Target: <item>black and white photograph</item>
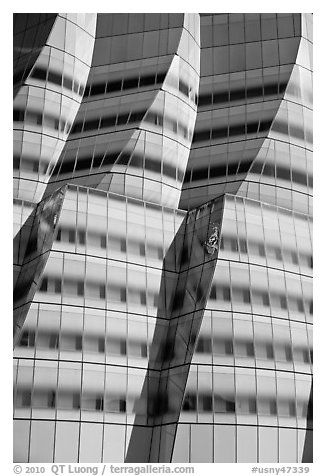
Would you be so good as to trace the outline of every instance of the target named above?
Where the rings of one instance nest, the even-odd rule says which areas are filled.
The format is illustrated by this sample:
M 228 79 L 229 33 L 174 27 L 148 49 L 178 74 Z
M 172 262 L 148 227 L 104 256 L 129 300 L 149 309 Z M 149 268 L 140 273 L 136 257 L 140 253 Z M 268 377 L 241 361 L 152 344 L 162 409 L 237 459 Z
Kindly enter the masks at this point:
M 258 469 L 274 463 L 284 467 L 308 468 L 313 461 L 312 384 L 313 243 L 312 234 L 313 138 L 312 13 L 13 13 L 13 366 L 13 462 L 16 468 L 51 463 L 52 472 L 62 463 L 86 470 L 104 463 L 152 465 L 186 468 L 196 463 L 249 463 Z M 218 2 L 209 6 L 218 11 Z

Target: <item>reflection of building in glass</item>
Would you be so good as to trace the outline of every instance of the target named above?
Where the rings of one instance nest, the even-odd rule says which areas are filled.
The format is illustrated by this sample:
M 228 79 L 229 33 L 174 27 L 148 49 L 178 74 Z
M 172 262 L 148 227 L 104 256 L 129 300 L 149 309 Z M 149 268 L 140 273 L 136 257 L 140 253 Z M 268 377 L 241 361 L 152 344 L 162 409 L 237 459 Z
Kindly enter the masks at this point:
M 18 462 L 295 462 L 312 461 L 312 19 L 308 14 L 16 14 L 14 21 L 14 226 L 14 344 L 14 459 Z

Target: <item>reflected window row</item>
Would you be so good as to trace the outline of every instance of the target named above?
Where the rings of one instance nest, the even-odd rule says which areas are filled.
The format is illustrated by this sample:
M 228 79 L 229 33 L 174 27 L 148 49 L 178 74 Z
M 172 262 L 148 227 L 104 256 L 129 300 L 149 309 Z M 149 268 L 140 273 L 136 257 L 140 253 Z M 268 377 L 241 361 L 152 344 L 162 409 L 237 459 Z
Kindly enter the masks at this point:
M 147 155 L 140 154 L 136 152 L 121 152 L 110 151 L 109 153 L 103 154 L 93 155 L 85 157 L 74 157 L 71 159 L 66 159 L 60 163 L 57 163 L 54 169 L 54 174 L 62 175 L 67 173 L 76 172 L 84 170 L 91 171 L 91 169 L 102 168 L 115 164 L 122 166 L 134 167 L 140 169 L 164 175 L 177 180 L 180 182 L 183 180 L 184 172 L 180 169 L 161 160 L 152 158 Z
M 18 345 L 25 348 L 50 349 L 56 349 L 66 351 L 81 351 L 87 353 L 101 353 L 142 358 L 147 358 L 148 354 L 146 341 L 140 341 L 129 338 L 127 343 L 126 339 L 109 336 L 105 337 L 87 334 L 75 334 L 62 332 L 45 332 L 41 330 L 38 331 L 29 329 L 23 332 Z
M 163 260 L 163 249 L 161 246 L 157 246 L 150 244 L 145 245 L 145 241 L 132 240 L 134 239 L 128 237 L 128 239 L 114 235 L 109 235 L 93 232 L 87 232 L 83 230 L 76 230 L 76 228 L 71 228 L 59 227 L 57 232 L 56 241 L 61 242 L 65 242 L 73 244 L 86 245 L 103 249 L 107 249 L 109 251 L 114 251 L 156 259 Z
M 143 118 L 147 110 L 139 110 L 137 111 L 129 111 L 127 112 L 121 111 L 117 114 L 112 115 L 108 116 L 103 116 L 100 118 L 87 119 L 82 121 L 75 121 L 75 122 L 71 130 L 71 135 L 92 131 L 96 131 L 100 129 L 113 128 L 111 127 L 122 126 L 133 123 L 139 123 Z
M 313 187 L 313 177 L 311 174 L 292 169 L 282 166 L 269 163 L 265 163 L 257 161 L 248 160 L 237 163 L 232 163 L 216 165 L 211 164 L 205 167 L 188 170 L 185 175 L 185 182 L 192 182 L 201 180 L 205 180 L 217 178 L 223 178 L 227 176 L 246 173 L 250 171 L 250 174 L 260 175 L 264 176 L 288 181 L 297 184 L 310 187 Z
M 157 307 L 158 303 L 158 294 L 148 291 L 145 289 L 138 289 L 130 287 L 121 286 L 114 284 L 97 283 L 93 281 L 85 282 L 66 278 L 65 277 L 63 283 L 61 278 L 55 278 L 44 275 L 38 291 L 42 293 L 61 294 L 65 296 L 85 297 L 94 300 L 102 300 L 126 303 L 133 303 L 144 306 L 150 306 Z
M 125 78 L 112 81 L 108 81 L 99 83 L 99 82 L 88 84 L 85 89 L 84 96 L 86 98 L 88 97 L 101 95 L 114 93 L 118 93 L 132 89 L 135 89 L 157 85 L 161 85 L 165 78 L 167 71 L 161 73 L 156 73 Z
M 210 294 L 209 299 L 215 300 L 219 300 L 227 302 L 241 302 L 248 305 L 256 305 L 268 307 L 273 307 L 281 309 L 285 311 L 293 311 L 301 313 L 313 314 L 313 304 L 312 299 L 303 299 L 296 296 L 288 296 L 285 294 L 281 294 L 273 292 L 263 291 L 256 289 L 244 288 L 246 287 L 241 288 L 234 286 L 231 288 L 227 286 L 219 286 L 213 283 Z
M 202 354 L 230 356 L 271 360 L 309 364 L 312 363 L 313 355 L 312 349 L 302 347 L 292 346 L 291 343 L 279 342 L 264 342 L 257 340 L 254 343 L 253 340 L 236 339 L 228 338 L 220 339 L 214 336 L 209 337 L 199 336 L 195 352 L 198 354 Z
M 250 173 L 255 174 L 261 174 L 261 175 L 289 181 L 302 185 L 310 187 L 314 186 L 313 185 L 313 176 L 307 172 L 305 173 L 295 169 L 282 166 L 273 163 L 254 161 L 250 170 Z
M 71 130 L 71 135 L 93 131 L 97 131 L 101 129 L 114 128 L 118 126 L 123 126 L 139 122 L 143 120 L 145 123 L 152 124 L 161 128 L 163 127 L 183 138 L 187 140 L 191 140 L 192 130 L 188 129 L 187 125 L 182 123 L 182 121 L 173 119 L 165 114 L 164 116 L 157 112 L 147 111 L 141 110 L 143 111 L 129 111 L 127 112 L 121 111 L 117 114 L 104 116 L 98 118 L 75 122 Z M 15 109 L 14 111 L 14 119 L 15 117 Z
M 220 246 L 220 250 L 231 252 L 255 255 L 264 258 L 268 258 L 285 263 L 290 263 L 294 265 L 299 265 L 313 269 L 313 255 L 306 253 L 297 253 L 297 251 L 286 249 L 268 244 L 261 242 L 251 240 L 247 240 L 244 238 L 236 237 L 223 234 L 221 238 Z
M 48 68 L 45 68 L 40 65 L 34 67 L 29 77 L 29 78 L 39 80 L 43 82 L 51 83 L 69 90 L 72 91 L 82 97 L 84 93 L 84 85 L 80 84 L 76 79 L 74 80 L 69 76 L 60 73 L 52 70 Z
M 67 134 L 69 133 L 72 124 L 68 121 L 63 120 L 51 115 L 37 112 L 26 109 L 25 110 L 16 108 L 14 108 L 13 113 L 13 122 L 23 122 L 27 124 L 34 125 L 51 129 Z
M 203 413 L 220 413 L 227 414 L 248 415 L 290 417 L 295 418 L 305 418 L 310 417 L 308 410 L 308 402 L 300 400 L 262 397 L 258 398 L 251 396 L 240 395 L 235 398 L 231 396 L 227 399 L 219 395 L 203 394 L 196 395 L 196 394 L 187 393 L 184 399 L 182 407 L 182 412 Z M 130 395 L 127 400 L 126 395 L 104 395 L 100 393 L 93 393 L 85 391 L 81 393 L 62 390 L 60 391 L 35 388 L 33 392 L 27 389 L 18 388 L 16 396 L 16 408 L 23 408 L 44 409 L 73 410 L 98 411 L 112 413 L 132 413 L 136 412 L 140 400 Z M 172 406 L 171 410 L 168 403 L 164 410 L 167 414 L 169 410 L 176 411 Z M 142 405 L 143 412 L 146 411 L 145 405 Z
M 203 413 L 207 412 L 246 415 L 271 416 L 308 418 L 308 402 L 289 400 L 264 397 L 257 398 L 253 396 L 237 396 L 236 400 L 232 395 L 227 399 L 219 395 L 187 393 L 183 402 L 182 412 L 194 412 Z
M 248 86 L 243 88 L 207 93 L 209 94 L 200 94 L 198 101 L 198 107 L 201 107 L 214 104 L 225 104 L 230 102 L 239 101 L 244 101 L 253 99 L 258 98 L 265 98 L 269 100 L 272 98 L 278 98 L 279 95 L 283 95 L 287 86 L 286 82 L 279 83 L 269 84 L 251 87 Z
M 204 142 L 212 140 L 219 140 L 226 139 L 232 137 L 254 135 L 265 133 L 269 131 L 272 124 L 272 120 L 259 120 L 261 121 L 246 122 L 248 123 L 243 122 L 226 126 L 201 130 L 195 130 L 193 137 L 193 143 Z
M 83 395 L 77 392 L 62 391 L 58 392 L 54 390 L 36 389 L 32 392 L 26 389 L 18 389 L 16 397 L 16 408 L 50 409 L 69 410 L 102 411 L 112 413 L 126 413 L 127 408 L 125 395 L 108 396 L 104 398 L 103 394 L 89 393 L 84 392 Z
M 120 151 L 116 151 L 110 150 L 110 152 L 105 154 L 97 154 L 93 156 L 87 157 L 79 157 L 76 162 L 76 157 L 65 159 L 57 162 L 54 168 L 53 173 L 55 175 L 59 175 L 81 170 L 86 170 L 90 171 L 93 166 L 93 169 L 101 166 L 103 167 L 114 164 L 120 153 Z

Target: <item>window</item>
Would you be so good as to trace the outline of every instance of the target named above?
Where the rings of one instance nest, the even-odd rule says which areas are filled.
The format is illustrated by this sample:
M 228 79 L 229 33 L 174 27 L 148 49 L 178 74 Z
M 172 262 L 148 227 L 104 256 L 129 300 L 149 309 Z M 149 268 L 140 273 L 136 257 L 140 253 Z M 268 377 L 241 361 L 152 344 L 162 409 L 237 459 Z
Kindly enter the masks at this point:
M 258 252 L 259 256 L 264 257 L 266 256 L 265 251 L 264 245 L 262 244 L 258 244 Z
M 59 393 L 57 401 L 57 408 L 60 409 L 65 409 L 69 410 L 74 409 L 80 409 L 80 394 L 78 393 L 69 393 L 63 390 Z
M 20 122 L 24 120 L 24 112 L 25 111 L 21 110 L 14 109 L 13 112 L 13 121 L 18 122 Z
M 261 415 L 277 415 L 277 404 L 276 399 L 267 399 L 263 397 L 258 400 L 258 414 Z
M 144 291 L 140 291 L 140 301 L 142 305 L 146 305 L 147 301 L 146 296 L 146 292 Z
M 99 288 L 100 299 L 104 299 L 106 298 L 105 293 L 106 295 L 105 291 L 106 291 L 105 285 L 100 285 Z
M 121 239 L 120 242 L 120 248 L 121 252 L 125 253 L 126 251 L 126 241 L 125 239 Z
M 107 402 L 107 411 L 112 412 L 116 412 L 125 413 L 126 411 L 126 400 L 124 399 L 109 399 Z
M 120 300 L 121 302 L 125 302 L 127 301 L 126 292 L 126 288 L 121 288 L 120 291 Z
M 182 410 L 185 411 L 196 411 L 197 407 L 196 395 L 188 395 L 190 394 L 186 395 L 184 400 Z
M 206 338 L 200 337 L 198 340 L 196 351 L 199 353 L 211 353 L 211 342 L 209 338 Z
M 75 409 L 80 409 L 80 394 L 74 393 L 73 392 L 72 399 L 72 408 Z
M 60 294 L 61 292 L 61 279 L 55 279 L 54 282 L 54 292 Z
M 308 302 L 309 304 L 309 314 L 311 314 L 312 316 L 313 312 L 313 302 L 312 300 Z
M 151 304 L 155 307 L 158 307 L 159 297 L 159 296 L 156 292 L 153 296 L 153 304 Z
M 248 252 L 247 244 L 245 240 L 243 239 L 239 239 L 239 243 L 240 249 L 241 252 L 247 254 Z
M 49 348 L 53 349 L 57 349 L 59 346 L 59 334 L 55 333 L 51 333 L 49 337 Z
M 225 350 L 225 354 L 228 355 L 233 355 L 233 342 L 230 340 L 228 340 L 224 342 Z
M 141 357 L 146 358 L 147 358 L 147 345 L 146 343 L 142 343 L 141 346 Z
M 33 331 L 26 331 L 22 333 L 22 334 L 19 345 L 22 347 L 34 347 L 35 345 L 35 332 Z
M 246 398 L 244 397 L 239 399 L 237 402 L 237 410 L 239 414 L 253 414 L 257 413 L 257 408 L 256 399 L 252 397 Z
M 304 313 L 304 306 L 303 301 L 302 299 L 298 299 L 296 300 L 297 304 L 297 308 L 299 312 Z
M 253 398 L 249 398 L 248 403 L 248 412 L 252 414 L 253 414 L 257 413 L 257 409 L 256 400 Z
M 231 299 L 230 288 L 223 287 L 223 291 L 222 289 L 223 295 L 223 300 L 226 301 L 231 301 Z
M 48 278 L 46 277 L 44 277 L 41 283 L 40 289 L 39 290 L 43 292 L 47 292 L 48 286 Z
M 205 411 L 212 411 L 212 398 L 210 395 L 204 396 L 199 396 L 199 404 L 200 410 Z
M 69 230 L 68 235 L 68 239 L 69 243 L 74 243 L 75 241 L 75 230 Z
M 287 303 L 286 296 L 284 295 L 280 295 L 279 300 L 280 298 L 280 305 L 281 309 L 287 310 Z
M 42 68 L 35 67 L 31 75 L 32 78 L 43 80 L 45 81 L 46 79 L 47 70 Z
M 231 246 L 231 251 L 236 252 L 238 251 L 238 243 L 236 239 L 235 238 L 231 238 L 230 242 Z
M 106 235 L 101 235 L 100 240 L 100 244 L 101 248 L 106 249 L 107 245 L 107 242 Z
M 121 340 L 120 343 L 120 355 L 126 355 L 127 353 L 126 342 L 125 340 Z
M 55 406 L 56 396 L 54 391 L 35 390 L 33 396 L 33 407 L 40 408 L 54 408 Z
M 216 299 L 216 285 L 214 284 L 213 283 L 209 297 L 209 299 Z
M 250 348 L 250 343 L 247 342 L 243 340 L 240 340 L 236 339 L 235 342 L 235 352 L 237 356 L 244 357 L 252 356 L 253 354 L 253 349 Z M 248 352 L 249 350 L 249 354 Z
M 277 415 L 277 404 L 276 399 L 272 399 L 270 400 L 269 401 L 269 411 L 271 415 Z
M 291 416 L 295 417 L 296 415 L 296 405 L 294 400 L 292 400 L 288 402 L 289 410 L 289 416 Z
M 17 406 L 24 407 L 30 407 L 31 405 L 31 391 L 27 390 L 20 390 L 22 391 L 18 391 L 17 398 Z
M 103 399 L 103 397 L 96 397 L 95 404 L 95 409 L 99 411 L 103 411 L 104 404 Z
M 297 253 L 295 252 L 291 252 L 291 256 L 292 262 L 293 264 L 297 265 L 299 264 L 298 257 Z
M 266 355 L 268 359 L 274 359 L 274 352 L 273 345 L 271 344 L 266 344 Z
M 57 234 L 56 241 L 59 241 L 60 243 L 61 239 L 61 228 L 58 228 Z
M 289 345 L 286 345 L 285 348 L 285 355 L 286 361 L 291 362 L 293 361 L 292 349 L 291 348 Z
M 75 339 L 75 349 L 81 351 L 82 349 L 82 336 L 76 336 Z
M 77 282 L 77 295 L 80 296 L 84 296 L 84 283 L 82 282 Z
M 263 292 L 262 295 L 262 301 L 264 306 L 270 306 L 270 302 L 268 293 L 267 292 Z
M 105 352 L 105 339 L 103 338 L 99 338 L 98 341 L 98 352 L 103 353 Z
M 308 258 L 308 266 L 311 268 L 313 268 L 313 257 L 314 256 L 310 255 L 306 258 Z
M 251 300 L 250 294 L 250 290 L 248 289 L 243 289 L 242 291 L 243 295 L 243 299 L 244 303 L 246 303 L 250 304 Z
M 255 353 L 254 355 L 254 347 L 253 342 L 252 344 L 251 342 L 246 344 L 246 353 L 248 357 L 254 357 Z
M 303 349 L 302 352 L 303 358 L 303 362 L 306 363 L 310 363 L 309 356 L 309 351 L 307 349 Z
M 85 245 L 85 241 L 86 235 L 85 231 L 78 231 L 78 240 L 79 244 L 84 245 Z
M 56 395 L 55 391 L 52 391 L 48 392 L 48 407 L 50 408 L 54 408 L 56 403 Z
M 214 412 L 217 413 L 235 413 L 235 402 L 230 400 L 223 399 L 223 398 L 217 395 L 214 395 Z

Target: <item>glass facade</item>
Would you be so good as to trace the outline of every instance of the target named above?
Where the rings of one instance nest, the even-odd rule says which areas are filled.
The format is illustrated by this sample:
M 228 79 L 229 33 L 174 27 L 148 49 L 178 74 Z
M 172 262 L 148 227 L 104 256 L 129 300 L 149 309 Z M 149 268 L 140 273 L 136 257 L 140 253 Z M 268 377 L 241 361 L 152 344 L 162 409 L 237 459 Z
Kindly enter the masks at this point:
M 312 462 L 312 14 L 125 14 L 14 14 L 14 24 L 14 358 L 14 462 L 267 462 Z

